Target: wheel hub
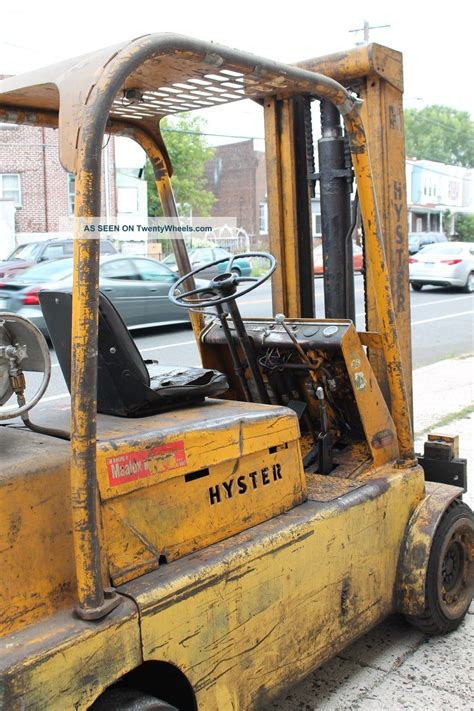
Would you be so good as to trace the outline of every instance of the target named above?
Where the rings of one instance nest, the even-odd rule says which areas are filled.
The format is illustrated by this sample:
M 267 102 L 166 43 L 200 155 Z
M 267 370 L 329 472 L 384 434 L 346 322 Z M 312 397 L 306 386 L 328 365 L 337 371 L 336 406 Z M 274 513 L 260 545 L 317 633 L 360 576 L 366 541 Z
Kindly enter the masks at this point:
M 473 566 L 472 553 L 472 531 L 462 525 L 455 528 L 447 538 L 443 549 L 438 571 L 439 579 L 439 600 L 446 616 L 452 618 L 456 616 L 460 610 L 468 604 L 471 595 L 470 590 L 472 583 Z
M 446 591 L 449 591 L 454 588 L 459 577 L 462 573 L 464 560 L 463 561 L 462 551 L 458 543 L 453 541 L 450 545 L 446 553 L 442 566 L 442 578 L 443 586 Z

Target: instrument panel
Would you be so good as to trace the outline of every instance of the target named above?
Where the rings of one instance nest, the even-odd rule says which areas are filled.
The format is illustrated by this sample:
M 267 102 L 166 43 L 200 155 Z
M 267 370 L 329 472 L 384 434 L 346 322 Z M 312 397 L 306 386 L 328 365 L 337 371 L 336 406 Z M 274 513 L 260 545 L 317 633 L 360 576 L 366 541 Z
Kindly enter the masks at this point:
M 286 320 L 284 325 L 272 319 L 242 319 L 248 335 L 252 340 L 257 348 L 294 348 L 294 338 L 304 350 L 315 350 L 319 349 L 330 350 L 340 348 L 342 338 L 351 322 L 345 321 L 312 320 L 308 321 L 292 319 Z M 219 320 L 215 320 L 203 334 L 202 339 L 205 344 L 226 344 L 225 330 Z M 230 317 L 227 322 L 233 340 L 238 340 L 234 325 Z

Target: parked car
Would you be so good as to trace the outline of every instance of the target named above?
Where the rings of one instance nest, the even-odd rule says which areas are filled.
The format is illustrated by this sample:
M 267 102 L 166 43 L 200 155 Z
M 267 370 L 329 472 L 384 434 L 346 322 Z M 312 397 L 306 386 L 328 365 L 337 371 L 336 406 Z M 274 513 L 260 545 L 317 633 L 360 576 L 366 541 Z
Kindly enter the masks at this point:
M 440 232 L 411 232 L 408 236 L 409 253 L 414 254 L 427 245 L 443 242 L 447 242 L 447 238 L 445 234 Z
M 313 254 L 314 274 L 318 276 L 323 275 L 324 270 L 323 267 L 323 256 L 322 245 L 319 245 L 313 249 Z M 353 266 L 354 272 L 363 272 L 363 249 L 353 241 Z
M 129 329 L 189 322 L 188 311 L 169 302 L 168 293 L 171 286 L 179 277 L 163 264 L 151 258 L 115 255 L 102 257 L 100 264 L 100 288 L 115 305 Z M 9 311 L 17 313 L 29 319 L 47 336 L 47 329 L 43 317 L 38 296 L 40 290 L 45 289 L 51 290 L 62 289 L 72 286 L 73 270 L 73 258 L 65 258 L 36 265 L 12 280 L 0 280 L 0 311 Z M 197 280 L 197 286 L 206 286 L 208 281 Z
M 189 251 L 189 257 L 192 269 L 196 269 L 207 264 L 226 257 L 231 258 L 232 254 L 223 248 L 217 247 L 211 248 L 197 248 Z M 240 276 L 250 276 L 252 269 L 251 264 L 249 260 L 245 258 L 240 258 L 234 261 L 231 271 Z M 224 262 L 215 268 L 205 269 L 199 274 L 199 278 L 211 278 L 226 271 L 228 262 Z M 163 260 L 163 264 L 167 265 L 173 272 L 178 272 L 178 268 L 175 255 L 172 253 Z
M 420 250 L 416 255 L 409 258 L 409 278 L 413 290 L 418 291 L 425 285 L 431 285 L 449 287 L 459 287 L 468 293 L 474 292 L 474 243 L 464 242 L 445 242 L 447 243 L 432 244 Z
M 35 264 L 41 262 L 67 257 L 71 257 L 73 253 L 73 238 L 69 239 L 51 239 L 23 244 L 17 247 L 9 256 L 6 260 L 0 262 L 0 278 L 10 277 L 21 272 L 25 271 Z M 101 254 L 115 254 L 117 251 L 112 243 L 108 240 L 100 240 L 100 247 Z

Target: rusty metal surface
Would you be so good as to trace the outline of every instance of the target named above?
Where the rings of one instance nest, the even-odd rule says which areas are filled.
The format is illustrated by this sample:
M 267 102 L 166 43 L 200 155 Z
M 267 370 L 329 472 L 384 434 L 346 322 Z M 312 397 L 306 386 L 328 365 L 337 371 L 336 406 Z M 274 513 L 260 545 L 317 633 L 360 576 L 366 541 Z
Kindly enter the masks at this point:
M 425 584 L 431 546 L 435 532 L 446 509 L 452 501 L 462 495 L 462 488 L 441 484 L 426 482 L 426 495 L 421 502 L 410 520 L 400 553 L 396 586 L 397 596 L 396 604 L 399 611 L 414 616 L 422 614 L 425 609 Z
M 381 334 L 391 400 L 391 411 L 396 428 L 401 464 L 409 467 L 415 464 L 411 411 L 410 385 L 407 383 L 398 330 L 398 323 L 386 253 L 386 247 L 377 198 L 375 182 L 371 167 L 368 145 L 363 122 L 357 109 L 353 109 L 343 118 L 348 133 L 356 178 L 367 252 L 370 263 L 370 277 L 372 282 L 378 319 L 382 325 Z M 406 335 L 409 338 L 405 327 L 402 331 L 402 343 Z
M 398 457 L 397 435 L 400 442 L 399 428 L 403 427 L 403 423 L 392 418 L 377 381 L 354 326 L 351 324 L 344 332 L 341 345 L 349 379 L 351 383 L 367 442 L 374 465 L 378 466 L 394 460 Z
M 6 711 L 20 711 L 42 709 L 50 711 L 63 711 L 67 709 L 85 711 L 100 693 L 118 678 L 142 662 L 138 615 L 135 603 L 123 597 L 122 604 L 103 621 L 87 622 L 77 619 L 73 614 L 72 608 L 50 615 L 48 619 L 2 638 L 0 649 L 0 708 Z
M 260 98 L 275 94 L 290 95 L 308 93 L 331 99 L 344 111 L 352 101 L 351 97 L 337 82 L 320 75 L 216 44 L 196 40 L 185 36 L 164 33 L 145 36 L 43 69 L 0 81 L 0 106 L 9 110 L 34 110 L 59 112 L 60 140 L 60 160 L 66 171 L 75 172 L 77 139 L 82 129 L 85 115 L 99 93 L 112 117 L 143 127 L 155 138 L 157 119 L 170 113 L 226 103 L 243 98 Z M 122 93 L 129 89 L 137 89 L 146 100 L 136 105 Z
M 306 499 L 306 484 L 299 445 L 299 430 L 296 414 L 281 407 L 216 401 L 177 413 L 153 416 L 153 427 L 138 439 L 138 430 L 133 434 L 124 427 L 122 436 L 99 442 L 97 472 L 101 494 L 105 547 L 113 584 L 121 584 L 157 567 L 163 559 L 169 563 L 194 550 L 201 549 L 290 509 Z
M 383 79 L 395 87 L 399 92 L 403 92 L 403 62 L 401 52 L 376 43 L 370 44 L 323 56 L 297 62 L 296 66 L 312 71 L 318 72 L 331 77 L 346 86 L 360 79 L 365 80 L 368 75 L 377 76 Z
M 330 502 L 309 501 L 285 514 L 157 570 L 123 586 L 122 590 L 136 600 L 142 615 L 143 646 L 145 659 L 160 659 L 180 666 L 196 692 L 198 705 L 208 711 L 227 709 L 259 709 L 287 686 L 297 681 L 392 611 L 396 564 L 406 525 L 412 513 L 422 480 L 388 467 L 380 481 L 372 481 Z
M 317 474 L 307 474 L 308 486 L 308 501 L 329 502 L 339 498 L 367 484 L 331 476 L 325 476 Z
M 385 242 L 385 253 L 390 273 L 391 286 L 396 313 L 401 359 L 406 387 L 408 410 L 412 412 L 411 344 L 406 203 L 406 188 L 403 123 L 403 65 L 401 53 L 387 47 L 374 43 L 346 51 L 300 62 L 297 66 L 325 74 L 354 89 L 363 101 L 361 112 L 370 150 L 370 161 L 379 208 L 379 218 Z M 378 310 L 370 260 L 366 260 L 367 276 L 367 329 L 376 332 L 381 331 L 383 321 Z M 374 348 L 369 355 L 371 363 L 386 399 L 390 403 L 387 369 L 383 353 L 377 352 L 377 345 L 369 344 Z
M 0 587 L 0 636 L 10 634 L 73 604 L 75 597 L 75 575 L 71 535 L 70 490 L 68 477 L 69 463 L 69 446 L 66 442 L 16 428 L 7 426 L 1 428 L 0 509 L 0 566 L 2 583 Z

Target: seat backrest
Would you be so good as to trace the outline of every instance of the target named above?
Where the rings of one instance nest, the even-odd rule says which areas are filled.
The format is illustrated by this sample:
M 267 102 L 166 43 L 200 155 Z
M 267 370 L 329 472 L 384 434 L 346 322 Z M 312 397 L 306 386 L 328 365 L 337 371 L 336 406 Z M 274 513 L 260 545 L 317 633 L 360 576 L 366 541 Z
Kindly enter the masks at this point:
M 143 394 L 131 388 L 123 387 L 123 383 L 128 379 L 123 376 L 132 376 L 131 380 L 148 388 L 150 384 L 149 372 L 133 339 L 117 310 L 105 295 L 100 292 L 99 303 L 98 368 L 98 391 L 97 396 L 99 412 L 124 411 L 134 407 L 140 402 Z M 67 385 L 70 391 L 71 375 L 71 340 L 72 294 L 70 289 L 58 291 L 41 291 L 39 297 L 45 321 Z

